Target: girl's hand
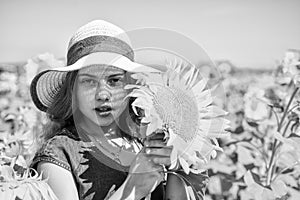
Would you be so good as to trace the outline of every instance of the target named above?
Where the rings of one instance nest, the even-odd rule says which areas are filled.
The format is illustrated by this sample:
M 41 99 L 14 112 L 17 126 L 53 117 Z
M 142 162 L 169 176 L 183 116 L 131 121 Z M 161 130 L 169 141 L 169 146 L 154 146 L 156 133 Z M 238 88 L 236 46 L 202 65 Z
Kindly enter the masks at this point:
M 153 134 L 145 139 L 144 144 L 145 145 L 141 152 L 136 156 L 132 163 L 130 167 L 129 174 L 126 180 L 126 183 L 123 195 L 124 199 L 131 197 L 128 199 L 140 199 L 146 196 L 152 192 L 164 179 L 164 166 L 168 166 L 171 162 L 170 157 L 172 151 L 172 147 L 167 147 L 164 139 L 164 135 L 162 131 L 158 130 Z

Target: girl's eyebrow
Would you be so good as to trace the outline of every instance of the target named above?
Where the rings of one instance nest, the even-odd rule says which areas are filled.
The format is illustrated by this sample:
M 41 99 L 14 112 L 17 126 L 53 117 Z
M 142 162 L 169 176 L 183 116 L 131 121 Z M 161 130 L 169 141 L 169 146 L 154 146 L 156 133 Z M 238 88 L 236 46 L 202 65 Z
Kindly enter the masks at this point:
M 120 76 L 124 76 L 126 74 L 124 73 L 121 73 L 117 74 L 112 74 L 107 77 L 113 78 L 112 77 Z
M 78 76 L 87 76 L 93 78 L 97 78 L 97 76 L 91 74 L 81 73 L 83 74 L 78 74 Z
M 86 73 L 82 73 L 82 74 L 77 75 L 80 76 L 86 76 L 97 79 L 98 77 L 98 76 L 91 74 Z M 107 77 L 111 77 L 110 78 L 118 76 L 123 76 L 126 74 L 124 73 L 117 73 L 119 74 L 115 74 L 107 75 Z

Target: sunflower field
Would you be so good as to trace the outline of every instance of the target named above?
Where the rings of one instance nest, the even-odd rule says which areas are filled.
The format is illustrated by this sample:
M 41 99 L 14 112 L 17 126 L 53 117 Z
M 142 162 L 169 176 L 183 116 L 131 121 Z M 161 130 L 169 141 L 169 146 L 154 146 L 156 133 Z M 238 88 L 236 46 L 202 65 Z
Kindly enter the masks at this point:
M 230 136 L 219 141 L 223 151 L 214 159 L 210 161 L 208 168 L 210 180 L 207 186 L 205 200 L 228 200 L 233 199 L 248 200 L 289 199 L 296 200 L 300 199 L 300 88 L 300 50 L 289 50 L 273 69 L 267 70 L 242 69 L 235 67 L 228 62 L 217 62 L 219 76 L 218 81 L 224 89 L 224 99 L 220 103 L 229 114 L 227 116 L 231 123 L 230 130 Z M 52 54 L 45 53 L 30 59 L 26 62 L 14 65 L 0 64 L 0 199 L 43 199 L 48 200 L 57 199 L 47 184 L 35 170 L 28 168 L 37 149 L 42 142 L 43 126 L 46 122 L 46 116 L 37 110 L 31 101 L 29 91 L 29 85 L 33 77 L 39 72 L 50 67 L 58 67 L 64 65 L 64 61 L 54 58 Z M 199 69 L 209 78 L 214 76 L 207 66 Z

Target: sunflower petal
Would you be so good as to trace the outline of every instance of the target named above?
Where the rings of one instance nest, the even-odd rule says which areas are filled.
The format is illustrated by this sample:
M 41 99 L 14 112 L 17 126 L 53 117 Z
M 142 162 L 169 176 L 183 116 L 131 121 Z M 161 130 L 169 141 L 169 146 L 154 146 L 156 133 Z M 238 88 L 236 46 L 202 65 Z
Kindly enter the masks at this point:
M 152 116 L 151 122 L 147 127 L 146 136 L 149 136 L 150 135 L 158 129 L 158 127 L 162 127 L 162 121 L 158 118 L 153 118 Z
M 191 186 L 187 186 L 187 190 L 190 198 L 192 200 L 196 200 L 194 192 Z
M 194 87 L 195 85 L 196 83 L 197 85 L 197 80 L 199 76 L 200 72 L 198 69 L 195 69 L 192 79 L 190 81 L 188 90 L 189 89 L 190 89 Z
M 199 110 L 199 114 L 200 114 L 202 118 L 213 118 L 227 115 L 229 113 L 225 111 L 219 107 L 214 105 L 209 105 L 211 106 L 208 106 Z
M 176 143 L 174 142 L 178 136 L 171 130 L 173 129 L 169 129 L 169 138 L 167 144 L 167 146 L 173 146 L 173 150 L 172 150 L 170 158 L 171 160 L 171 166 L 168 168 L 173 169 L 177 166 L 178 147 L 179 146 L 173 145 Z
M 229 124 L 230 121 L 224 118 L 213 118 L 211 119 L 203 119 L 199 120 L 199 128 L 203 134 L 204 133 L 205 133 L 207 137 L 214 137 L 218 136 L 219 137 L 226 136 L 228 135 L 227 131 L 224 131 L 230 127 Z
M 207 84 L 207 80 L 204 78 L 202 79 L 194 86 L 193 85 L 193 89 L 195 92 L 196 90 L 198 94 L 199 93 L 202 92 Z
M 136 89 L 132 91 L 129 95 L 133 97 L 137 97 L 145 95 L 145 96 L 150 97 L 152 96 L 151 90 L 150 92 L 148 89 L 144 88 L 141 89 Z
M 133 89 L 141 88 L 141 86 L 139 85 L 129 84 L 125 86 L 124 85 L 124 89 L 128 90 Z
M 189 174 L 190 170 L 188 163 L 181 157 L 177 158 L 179 159 L 179 162 L 181 166 L 186 174 Z
M 189 70 L 188 68 L 188 71 L 184 74 L 183 79 L 185 81 L 185 85 L 187 85 L 188 86 L 190 82 L 193 77 L 194 72 L 194 68 L 192 66 Z

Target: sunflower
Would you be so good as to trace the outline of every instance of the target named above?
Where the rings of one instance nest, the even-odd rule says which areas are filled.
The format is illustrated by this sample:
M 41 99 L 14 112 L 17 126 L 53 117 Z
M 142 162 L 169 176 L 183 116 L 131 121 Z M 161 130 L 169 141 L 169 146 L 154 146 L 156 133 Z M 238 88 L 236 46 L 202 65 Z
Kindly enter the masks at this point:
M 171 156 L 172 163 L 169 169 L 174 169 L 181 166 L 187 175 L 189 172 L 200 173 L 205 170 L 205 165 L 211 158 L 216 156 L 216 151 L 222 151 L 217 142 L 217 138 L 229 135 L 226 128 L 229 128 L 229 121 L 223 117 L 228 113 L 212 103 L 214 99 L 211 92 L 215 89 L 207 89 L 207 79 L 201 79 L 199 70 L 192 65 L 185 64 L 181 61 L 180 63 L 175 61 L 167 63 L 167 70 L 157 73 L 136 73 L 131 76 L 138 81 L 136 85 L 129 85 L 125 88 L 132 90 L 128 96 L 136 99 L 132 102 L 132 107 L 135 114 L 141 117 L 141 123 L 147 124 L 146 137 L 159 128 L 165 130 L 168 140 L 167 145 L 173 145 L 173 150 Z

